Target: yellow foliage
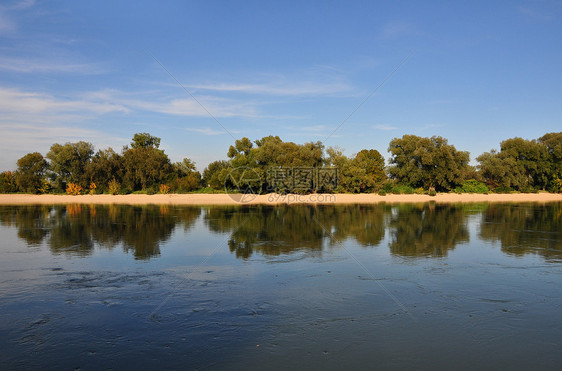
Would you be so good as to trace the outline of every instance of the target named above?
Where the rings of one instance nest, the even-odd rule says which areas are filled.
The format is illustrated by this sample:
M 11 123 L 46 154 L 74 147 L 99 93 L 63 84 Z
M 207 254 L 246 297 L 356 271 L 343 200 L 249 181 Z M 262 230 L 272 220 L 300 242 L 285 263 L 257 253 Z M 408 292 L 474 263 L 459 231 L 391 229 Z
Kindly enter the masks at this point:
M 109 183 L 108 185 L 109 189 L 109 193 L 113 195 L 117 195 L 120 191 L 121 186 L 120 186 L 119 182 L 115 179 L 112 179 Z
M 39 192 L 43 194 L 50 192 L 52 189 L 52 185 L 50 181 L 46 179 L 42 179 L 41 183 L 41 187 L 39 188 Z
M 68 183 L 66 190 L 66 193 L 70 195 L 80 195 L 83 190 L 83 188 L 79 185 L 75 183 Z
M 164 184 L 161 184 L 159 188 L 160 193 L 164 194 L 168 194 L 170 190 L 170 187 Z
M 95 183 L 93 182 L 91 182 L 89 186 L 89 193 L 90 195 L 94 195 L 95 193 L 95 191 L 97 187 Z

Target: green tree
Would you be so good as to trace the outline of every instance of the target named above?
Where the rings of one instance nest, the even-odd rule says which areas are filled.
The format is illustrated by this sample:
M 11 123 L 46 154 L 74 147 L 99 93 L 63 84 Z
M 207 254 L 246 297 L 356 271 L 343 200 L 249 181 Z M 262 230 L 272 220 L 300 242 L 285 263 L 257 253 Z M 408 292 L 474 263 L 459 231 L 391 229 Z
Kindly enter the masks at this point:
M 507 158 L 499 153 L 495 150 L 491 150 L 490 152 L 486 152 L 476 158 L 479 163 L 478 168 L 487 185 L 493 189 L 500 190 L 506 190 L 523 188 L 527 184 L 527 180 L 516 165 L 514 158 Z
M 15 181 L 20 190 L 29 193 L 39 193 L 42 187 L 45 173 L 48 167 L 48 163 L 39 152 L 33 152 L 35 153 L 30 153 L 24 156 L 17 161 L 18 168 L 16 174 Z
M 76 183 L 86 189 L 89 185 L 89 180 L 86 173 L 86 169 L 94 152 L 94 148 L 92 144 L 84 141 L 80 141 L 75 143 L 67 143 L 63 145 L 57 143 L 52 145 L 46 157 L 50 160 L 50 169 L 54 178 L 55 188 L 59 191 L 64 191 L 67 183 Z
M 156 191 L 160 185 L 168 182 L 174 179 L 175 174 L 174 169 L 167 155 L 162 150 L 158 149 L 160 142 L 160 138 L 154 137 L 147 133 L 139 133 L 134 136 L 131 144 L 131 148 L 125 147 L 123 150 L 123 188 L 127 191 L 132 191 L 149 190 Z
M 343 154 L 344 150 L 339 147 L 328 147 L 326 151 L 327 156 L 324 161 L 325 165 L 342 169 L 348 161 L 350 161 L 348 157 Z
M 501 142 L 501 146 L 500 153 L 494 150 L 485 153 L 476 158 L 479 163 L 479 169 L 486 183 L 494 189 L 526 191 L 541 189 L 546 189 L 552 181 L 556 166 L 550 151 L 549 146 L 539 140 L 527 140 L 515 137 Z M 556 140 L 548 135 L 545 139 L 551 146 Z M 552 152 L 557 151 L 553 147 Z
M 253 145 L 251 141 L 246 137 L 241 138 L 243 139 L 237 140 L 236 139 L 235 144 L 234 146 L 230 146 L 227 154 L 229 158 L 234 159 L 236 159 L 244 156 L 248 156 L 251 149 Z
M 356 193 L 365 192 L 375 192 L 381 189 L 387 177 L 385 172 L 384 159 L 377 150 L 368 150 L 364 149 L 358 153 L 352 160 L 344 164 L 341 172 L 342 176 L 340 181 L 345 190 Z
M 501 155 L 514 160 L 519 173 L 523 174 L 525 183 L 530 187 L 537 189 L 545 189 L 548 184 L 548 178 L 550 170 L 548 151 L 547 147 L 535 140 L 527 140 L 518 137 L 505 140 L 501 144 Z
M 203 172 L 203 182 L 205 186 L 208 186 L 214 189 L 224 189 L 224 183 L 225 179 L 221 177 L 221 172 L 224 170 L 229 168 L 229 162 L 222 160 L 220 161 L 215 161 L 211 163 L 207 166 Z
M 392 165 L 389 169 L 390 177 L 400 182 L 408 184 L 414 187 L 422 187 L 426 189 L 434 188 L 439 191 L 449 191 L 464 181 L 466 174 L 470 169 L 468 165 L 470 153 L 458 150 L 452 145 L 448 144 L 447 139 L 437 136 L 429 138 L 412 135 L 405 135 L 401 138 L 394 138 L 391 142 L 388 150 L 392 155 L 390 161 Z
M 5 171 L 0 173 L 0 193 L 10 193 L 17 192 L 16 173 L 11 171 Z
M 224 183 L 227 188 L 231 187 L 236 188 L 245 188 L 249 187 L 254 189 L 259 181 L 255 180 L 261 180 L 264 189 L 277 188 L 277 185 L 267 184 L 266 179 L 271 179 L 268 175 L 268 171 L 273 168 L 278 169 L 292 169 L 300 167 L 318 167 L 322 166 L 324 162 L 323 153 L 324 145 L 320 142 L 312 142 L 301 145 L 290 142 L 284 142 L 277 136 L 268 136 L 257 140 L 253 143 L 247 138 L 236 140 L 234 145 L 230 146 L 228 153 L 230 167 L 221 169 L 217 178 L 224 179 Z M 234 185 L 230 178 L 243 179 Z M 252 175 L 248 175 L 248 167 L 251 174 Z M 244 181 L 246 175 L 248 179 Z
M 161 138 L 153 136 L 148 133 L 137 133 L 133 136 L 131 144 L 131 148 L 135 149 L 152 147 L 158 149 L 160 145 Z
M 191 160 L 187 158 L 183 158 L 182 162 L 176 162 L 173 166 L 175 173 L 175 178 L 171 183 L 171 189 L 176 192 L 187 192 L 195 190 L 201 187 L 201 174 L 196 170 L 195 163 Z
M 550 165 L 549 182 L 549 189 L 558 192 L 562 191 L 562 131 L 557 133 L 548 133 L 538 139 L 540 143 L 546 146 L 548 152 Z
M 86 173 L 89 181 L 96 184 L 98 191 L 105 192 L 109 191 L 109 183 L 114 179 L 121 183 L 124 171 L 122 156 L 115 152 L 111 147 L 105 150 L 99 150 L 92 158 L 86 169 Z

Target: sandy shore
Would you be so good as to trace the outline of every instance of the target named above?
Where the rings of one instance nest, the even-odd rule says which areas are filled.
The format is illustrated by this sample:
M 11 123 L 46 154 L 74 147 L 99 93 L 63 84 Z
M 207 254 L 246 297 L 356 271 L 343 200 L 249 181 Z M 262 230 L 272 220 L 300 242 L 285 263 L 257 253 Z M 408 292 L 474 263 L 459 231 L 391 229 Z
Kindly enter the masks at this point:
M 499 202 L 535 202 L 539 203 L 552 202 L 562 202 L 562 194 L 541 193 L 531 194 L 448 194 L 444 193 L 431 197 L 427 195 L 392 195 L 380 196 L 376 194 L 338 194 L 280 195 L 274 194 L 262 195 L 220 194 L 182 194 L 130 195 L 82 195 L 78 196 L 60 195 L 35 195 L 13 194 L 0 194 L 0 205 L 47 204 L 125 204 L 136 205 L 159 204 L 184 205 L 208 205 L 277 204 L 372 204 L 384 202 L 389 203 L 421 203 L 425 202 L 450 203 Z

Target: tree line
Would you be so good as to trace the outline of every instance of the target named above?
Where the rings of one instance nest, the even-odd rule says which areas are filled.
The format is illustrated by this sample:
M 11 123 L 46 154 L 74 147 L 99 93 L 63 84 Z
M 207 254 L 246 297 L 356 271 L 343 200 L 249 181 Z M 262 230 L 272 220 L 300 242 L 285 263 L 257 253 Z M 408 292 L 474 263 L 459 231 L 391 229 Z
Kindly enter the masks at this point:
M 228 160 L 215 161 L 209 164 L 201 174 L 196 170 L 194 162 L 187 157 L 180 162 L 172 163 L 166 153 L 159 148 L 161 139 L 146 133 L 135 133 L 130 144 L 117 153 L 111 148 L 95 151 L 91 143 L 80 141 L 75 143 L 53 144 L 45 156 L 37 152 L 27 154 L 17 161 L 17 170 L 0 172 L 0 193 L 95 193 L 126 194 L 135 192 L 154 193 L 237 190 L 250 189 L 254 192 L 293 192 L 291 188 L 279 186 L 279 179 L 271 179 L 271 169 L 284 170 L 283 174 L 291 174 L 292 169 L 336 169 L 337 179 L 330 188 L 306 187 L 299 192 L 322 191 L 360 193 L 393 193 L 478 192 L 535 192 L 540 190 L 562 192 L 562 133 L 548 133 L 537 139 L 512 138 L 501 142 L 499 151 L 493 150 L 477 157 L 478 166 L 471 166 L 469 153 L 458 150 L 441 136 L 425 137 L 407 135 L 390 140 L 388 151 L 391 155 L 388 166 L 380 153 L 374 149 L 364 149 L 348 158 L 339 147 L 325 147 L 321 141 L 299 144 L 283 141 L 277 136 L 269 136 L 253 141 L 245 137 L 230 146 L 227 153 Z

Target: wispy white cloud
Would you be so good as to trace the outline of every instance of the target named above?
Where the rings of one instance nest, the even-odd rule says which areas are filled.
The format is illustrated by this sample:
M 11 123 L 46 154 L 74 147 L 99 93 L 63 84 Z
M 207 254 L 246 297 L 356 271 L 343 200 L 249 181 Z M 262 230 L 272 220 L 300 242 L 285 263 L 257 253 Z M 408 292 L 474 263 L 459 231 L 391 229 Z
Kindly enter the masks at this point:
M 178 116 L 199 117 L 209 117 L 209 111 L 215 118 L 226 117 L 258 117 L 259 113 L 252 102 L 241 101 L 230 99 L 226 99 L 207 96 L 197 96 L 198 102 L 190 98 L 180 99 L 171 99 L 158 101 L 154 101 L 142 99 L 122 99 L 116 98 L 115 101 L 120 102 L 125 105 L 139 111 L 148 111 Z
M 250 94 L 260 94 L 290 96 L 311 95 L 325 95 L 337 93 L 348 92 L 352 90 L 348 84 L 339 82 L 327 83 L 313 82 L 275 83 L 250 84 L 222 83 L 212 83 L 189 86 L 193 89 L 226 92 L 236 92 Z
M 74 100 L 57 98 L 48 94 L 33 92 L 27 92 L 15 89 L 4 88 L 0 87 L 0 112 L 5 119 L 7 114 L 18 114 L 23 120 L 27 117 L 39 114 L 44 115 L 62 115 L 82 112 L 86 113 L 103 114 L 111 112 L 121 112 L 125 113 L 129 110 L 122 105 L 109 102 L 99 102 L 83 100 Z
M 26 153 L 34 151 L 45 152 L 52 143 L 79 140 L 97 141 L 105 147 L 111 143 L 108 134 L 89 129 L 84 124 L 90 120 L 109 115 L 131 115 L 144 112 L 161 113 L 169 115 L 195 117 L 208 117 L 208 113 L 193 99 L 168 99 L 159 97 L 156 92 L 140 93 L 131 93 L 107 90 L 76 94 L 73 99 L 44 93 L 4 87 L 0 87 L 0 146 L 2 153 L 0 160 L 0 169 L 14 168 L 16 159 Z M 253 117 L 258 115 L 257 109 L 250 103 L 221 98 L 202 96 L 197 99 L 217 118 L 238 116 Z M 224 132 L 207 128 L 194 128 L 189 130 L 205 135 L 214 135 L 225 134 Z M 115 142 L 119 146 L 127 141 Z
M 382 124 L 378 124 L 373 127 L 378 130 L 387 131 L 397 130 L 399 128 L 394 126 Z
M 61 124 L 51 125 L 27 123 L 28 124 L 6 124 L 3 120 L 0 124 L 0 130 L 2 134 L 0 137 L 0 148 L 2 148 L 2 155 L 0 158 L 0 171 L 15 169 L 17 159 L 31 152 L 41 152 L 44 156 L 48 152 L 51 145 L 57 143 L 74 142 L 84 140 L 91 142 L 98 149 L 111 147 L 117 150 L 131 139 L 116 137 L 110 134 L 100 131 L 77 127 L 70 124 Z
M 278 96 L 311 96 L 340 94 L 353 92 L 354 88 L 349 82 L 347 78 L 347 72 L 337 67 L 325 65 L 318 65 L 298 71 L 290 71 L 282 73 L 255 72 L 250 76 L 243 76 L 236 81 L 210 81 L 198 83 L 184 84 L 191 90 L 199 90 L 217 92 L 229 92 L 247 94 Z
M 222 135 L 229 134 L 229 132 L 234 133 L 239 133 L 239 131 L 235 131 L 231 130 L 228 132 L 224 130 L 215 130 L 210 128 L 204 127 L 206 128 L 186 128 L 188 131 L 200 133 L 204 135 L 208 135 L 212 136 L 217 135 Z
M 4 57 L 0 57 L 0 70 L 25 73 L 48 72 L 62 72 L 69 73 L 92 74 L 99 74 L 107 71 L 99 64 L 83 63 L 72 63 L 50 60 L 43 60 L 23 58 Z
M 78 126 L 85 121 L 109 113 L 119 113 L 124 114 L 129 112 L 127 108 L 121 105 L 109 102 L 95 101 L 80 99 L 65 99 L 47 94 L 0 87 L 0 146 L 2 153 L 0 160 L 0 169 L 13 169 L 18 158 L 29 152 L 38 151 L 45 154 L 52 143 L 81 140 L 92 141 L 95 145 L 106 147 L 110 145 L 120 143 L 107 134 Z

